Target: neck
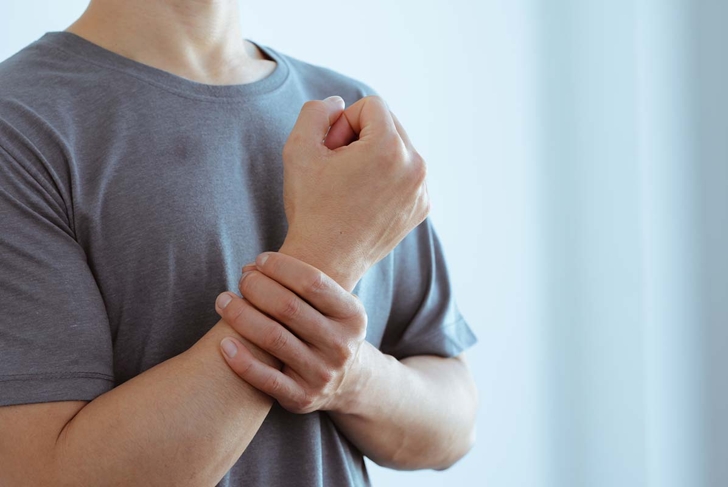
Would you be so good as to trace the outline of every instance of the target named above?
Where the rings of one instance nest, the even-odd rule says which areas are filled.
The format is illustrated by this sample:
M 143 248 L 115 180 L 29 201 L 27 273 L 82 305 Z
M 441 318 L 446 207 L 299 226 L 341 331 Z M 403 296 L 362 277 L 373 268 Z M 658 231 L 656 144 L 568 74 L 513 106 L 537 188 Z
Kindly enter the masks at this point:
M 84 14 L 67 30 L 111 51 L 141 63 L 149 65 L 198 82 L 213 84 L 235 84 L 251 82 L 268 75 L 276 63 L 269 60 L 251 43 L 244 40 L 240 24 L 240 14 L 237 0 L 92 0 Z

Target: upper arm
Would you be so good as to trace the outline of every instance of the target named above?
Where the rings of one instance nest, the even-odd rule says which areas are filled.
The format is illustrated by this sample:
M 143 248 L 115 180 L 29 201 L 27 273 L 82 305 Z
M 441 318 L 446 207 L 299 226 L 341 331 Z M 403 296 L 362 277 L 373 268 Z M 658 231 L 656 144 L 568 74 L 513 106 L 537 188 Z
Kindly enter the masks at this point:
M 0 263 L 0 406 L 70 400 L 91 400 L 114 386 L 111 334 L 109 323 L 101 293 L 88 265 L 85 251 L 76 240 L 69 209 L 68 192 L 58 188 L 63 184 L 53 174 L 58 171 L 39 158 L 0 146 Z
M 394 250 L 391 256 L 393 277 L 392 307 L 379 350 L 400 359 L 420 355 L 436 355 L 442 357 L 455 357 L 477 342 L 476 337 L 457 307 L 442 246 L 429 217 L 407 236 Z
M 452 386 L 457 385 L 466 391 L 473 403 L 477 402 L 477 390 L 472 373 L 464 353 L 458 355 L 453 357 L 444 357 L 433 355 L 415 355 L 404 358 L 400 360 L 401 363 L 416 370 L 429 379 L 440 380 Z
M 102 297 L 88 265 L 85 252 L 75 239 L 64 192 L 59 189 L 60 182 L 42 157 L 29 157 L 28 152 L 0 143 L 0 320 L 0 485 L 27 485 L 30 478 L 37 478 L 51 461 L 51 455 L 59 434 L 68 422 L 86 403 L 114 386 L 110 327 Z

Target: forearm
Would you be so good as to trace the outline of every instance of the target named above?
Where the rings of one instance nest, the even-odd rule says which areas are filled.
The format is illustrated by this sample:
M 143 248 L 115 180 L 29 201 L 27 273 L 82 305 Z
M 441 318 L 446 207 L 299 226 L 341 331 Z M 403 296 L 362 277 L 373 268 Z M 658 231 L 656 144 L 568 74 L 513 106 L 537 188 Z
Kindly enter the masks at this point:
M 448 359 L 434 356 L 417 356 L 398 361 L 394 357 L 383 354 L 368 342 L 363 342 L 356 359 L 357 363 L 349 369 L 358 371 L 340 389 L 340 402 L 329 413 L 338 427 L 362 452 L 380 465 L 400 469 L 446 468 L 458 460 L 469 450 L 473 443 L 477 396 L 476 388 L 465 362 L 455 358 Z M 369 265 L 357 255 L 344 255 L 334 250 L 325 253 L 289 238 L 279 251 L 312 265 L 331 277 L 350 293 Z
M 416 356 L 399 361 L 381 352 L 366 342 L 359 355 L 360 365 L 356 368 L 364 372 L 341 387 L 346 389 L 346 397 L 336 411 L 328 412 L 338 428 L 367 456 L 382 466 L 405 470 L 429 468 L 442 469 L 449 467 L 467 453 L 474 441 L 474 427 L 477 401 L 476 392 L 465 363 L 455 359 L 448 359 L 432 356 Z
M 199 341 L 187 351 L 158 365 L 88 403 L 63 429 L 56 444 L 53 466 L 53 485 L 84 486 L 122 486 L 137 485 L 214 486 L 239 458 L 256 433 L 272 405 L 272 400 L 240 379 L 227 365 L 221 355 L 219 343 L 225 336 L 240 336 L 221 320 Z

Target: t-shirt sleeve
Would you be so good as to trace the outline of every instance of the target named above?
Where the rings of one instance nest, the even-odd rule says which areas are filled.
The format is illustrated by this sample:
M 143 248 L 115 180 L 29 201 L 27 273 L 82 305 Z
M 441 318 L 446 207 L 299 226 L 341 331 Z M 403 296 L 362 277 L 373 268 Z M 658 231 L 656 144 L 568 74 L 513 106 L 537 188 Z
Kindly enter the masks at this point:
M 476 343 L 477 338 L 461 314 L 456 304 L 441 244 L 429 217 L 407 236 L 392 252 L 393 280 L 392 308 L 380 347 L 381 351 L 400 359 L 410 356 L 431 354 L 446 357 L 456 356 Z
M 75 238 L 58 180 L 40 158 L 16 158 L 0 144 L 0 406 L 68 400 L 91 400 L 114 386 L 111 338 L 108 318 L 100 292 L 86 260 L 86 254 Z

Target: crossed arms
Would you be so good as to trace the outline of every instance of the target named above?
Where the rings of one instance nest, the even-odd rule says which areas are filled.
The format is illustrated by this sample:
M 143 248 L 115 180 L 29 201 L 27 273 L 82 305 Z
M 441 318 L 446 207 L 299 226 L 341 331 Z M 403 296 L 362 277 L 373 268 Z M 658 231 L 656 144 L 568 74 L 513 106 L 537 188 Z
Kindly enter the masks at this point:
M 75 401 L 0 407 L 0 484 L 65 485 L 215 485 L 244 452 L 276 399 L 291 412 L 326 411 L 345 435 L 365 454 L 382 465 L 406 469 L 447 467 L 462 457 L 472 444 L 476 392 L 463 358 L 416 356 L 399 361 L 378 351 L 363 339 L 367 315 L 350 291 L 368 268 L 387 254 L 428 212 L 423 165 L 398 122 L 379 98 L 369 96 L 345 110 L 340 98 L 306 104 L 284 150 L 284 194 L 290 233 L 279 253 L 266 253 L 249 267 L 239 286 L 244 299 L 233 295 L 225 308 L 215 305 L 223 318 L 189 350 L 147 371 L 89 402 Z M 231 357 L 220 351 L 222 342 L 235 344 L 236 353 Z

